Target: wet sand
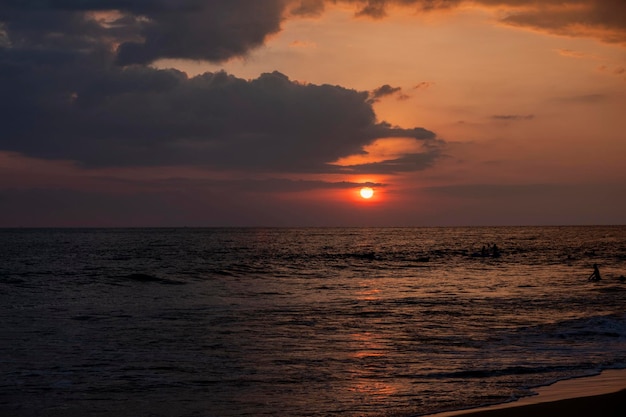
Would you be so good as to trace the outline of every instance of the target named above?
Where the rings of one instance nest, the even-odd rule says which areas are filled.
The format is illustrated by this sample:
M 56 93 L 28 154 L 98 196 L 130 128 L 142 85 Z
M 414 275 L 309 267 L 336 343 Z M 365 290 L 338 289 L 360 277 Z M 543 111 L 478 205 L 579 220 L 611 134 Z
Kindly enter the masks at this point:
M 521 399 L 519 401 L 483 408 L 436 414 L 430 417 L 450 417 L 454 416 L 473 417 L 519 417 L 523 416 L 544 417 L 562 416 L 573 417 L 593 416 L 614 417 L 626 415 L 626 370 L 608 370 L 597 376 L 579 378 L 558 382 L 552 385 L 534 390 L 538 395 Z

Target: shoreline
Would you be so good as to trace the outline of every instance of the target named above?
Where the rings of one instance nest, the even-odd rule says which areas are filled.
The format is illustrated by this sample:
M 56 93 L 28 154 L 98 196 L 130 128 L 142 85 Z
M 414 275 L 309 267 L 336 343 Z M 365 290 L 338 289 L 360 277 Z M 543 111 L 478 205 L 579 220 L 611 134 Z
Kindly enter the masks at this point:
M 613 416 L 622 416 L 626 408 L 626 369 L 608 369 L 596 375 L 577 377 L 558 381 L 549 385 L 537 387 L 531 390 L 537 394 L 522 398 L 518 400 L 489 406 L 452 411 L 428 415 L 428 417 L 451 417 L 455 416 L 478 417 L 512 417 L 532 415 L 536 417 L 560 415 L 575 416 L 588 416 L 592 410 L 594 415 Z

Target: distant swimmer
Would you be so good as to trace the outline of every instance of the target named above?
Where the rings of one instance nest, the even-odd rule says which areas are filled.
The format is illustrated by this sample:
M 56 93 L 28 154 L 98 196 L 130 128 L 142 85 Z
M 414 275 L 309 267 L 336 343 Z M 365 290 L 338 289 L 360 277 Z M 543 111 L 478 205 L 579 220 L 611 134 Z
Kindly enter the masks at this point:
M 589 275 L 588 281 L 596 282 L 601 280 L 601 277 L 597 263 L 593 265 L 594 270 L 590 276 Z

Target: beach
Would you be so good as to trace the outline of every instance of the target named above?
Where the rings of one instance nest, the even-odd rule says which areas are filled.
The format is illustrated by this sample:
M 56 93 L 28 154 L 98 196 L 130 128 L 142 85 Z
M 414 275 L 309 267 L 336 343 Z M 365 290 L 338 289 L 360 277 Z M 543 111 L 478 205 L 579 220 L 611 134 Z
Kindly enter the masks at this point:
M 532 416 L 536 417 L 551 416 L 585 417 L 593 415 L 606 417 L 623 416 L 626 409 L 626 370 L 607 370 L 596 376 L 572 379 L 558 382 L 552 385 L 536 389 L 537 395 L 530 397 L 526 397 L 518 401 L 488 407 L 435 414 L 430 417 L 451 417 L 455 416 L 474 417 L 505 417 Z
M 626 389 L 616 393 L 587 397 L 583 397 L 564 400 L 498 409 L 479 411 L 463 414 L 468 417 L 510 417 L 527 416 L 542 417 L 555 416 L 582 417 L 595 416 L 612 417 L 623 416 L 626 409 Z

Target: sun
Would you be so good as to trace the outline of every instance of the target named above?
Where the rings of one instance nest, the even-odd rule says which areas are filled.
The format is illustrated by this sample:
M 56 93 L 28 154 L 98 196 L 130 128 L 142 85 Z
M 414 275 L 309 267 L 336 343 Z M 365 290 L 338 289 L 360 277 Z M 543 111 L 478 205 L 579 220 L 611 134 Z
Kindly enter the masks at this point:
M 374 194 L 374 190 L 372 188 L 368 187 L 362 187 L 359 192 L 361 197 L 364 199 L 368 199 L 372 198 Z

